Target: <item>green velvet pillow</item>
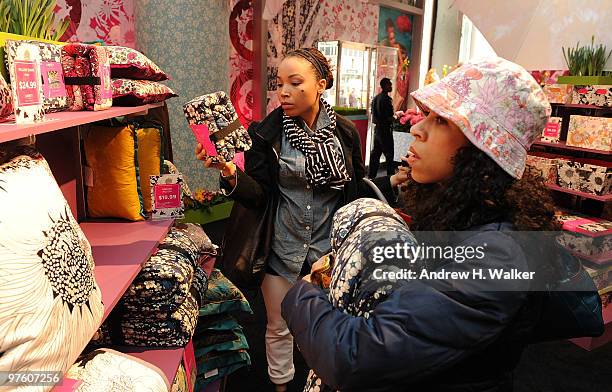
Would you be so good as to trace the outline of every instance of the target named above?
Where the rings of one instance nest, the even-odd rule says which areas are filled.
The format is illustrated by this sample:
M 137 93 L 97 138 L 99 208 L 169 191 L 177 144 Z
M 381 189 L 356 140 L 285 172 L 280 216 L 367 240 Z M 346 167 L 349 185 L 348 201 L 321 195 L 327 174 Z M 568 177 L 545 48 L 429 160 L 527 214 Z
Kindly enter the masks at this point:
M 224 313 L 234 311 L 240 311 L 253 313 L 248 302 L 240 290 L 217 269 L 213 269 L 209 279 L 207 292 L 199 312 L 200 316 L 204 316 Z

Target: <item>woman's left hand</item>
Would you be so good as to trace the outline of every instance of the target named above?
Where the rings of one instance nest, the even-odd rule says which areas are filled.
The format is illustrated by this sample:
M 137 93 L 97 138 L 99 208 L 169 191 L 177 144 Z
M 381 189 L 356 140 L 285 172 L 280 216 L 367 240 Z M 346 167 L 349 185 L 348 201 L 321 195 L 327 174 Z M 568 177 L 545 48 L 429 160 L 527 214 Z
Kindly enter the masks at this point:
M 398 171 L 398 172 L 390 177 L 391 186 L 396 187 L 403 184 L 408 181 L 410 175 L 408 166 L 399 166 Z M 407 164 L 408 162 L 408 158 L 406 157 L 402 157 L 401 160 Z
M 312 283 L 311 280 L 311 275 L 313 271 L 321 269 L 324 265 L 324 261 L 322 261 L 325 256 L 323 256 L 323 257 L 316 261 L 315 261 L 311 267 L 311 274 L 309 274 L 305 275 L 302 279 L 310 283 Z

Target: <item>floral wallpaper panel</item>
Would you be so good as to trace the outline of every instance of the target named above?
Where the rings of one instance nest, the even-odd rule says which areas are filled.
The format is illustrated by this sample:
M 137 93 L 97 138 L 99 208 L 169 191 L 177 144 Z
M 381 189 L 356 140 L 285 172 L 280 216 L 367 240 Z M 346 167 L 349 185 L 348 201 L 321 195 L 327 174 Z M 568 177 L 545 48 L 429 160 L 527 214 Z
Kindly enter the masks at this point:
M 318 41 L 335 40 L 340 40 L 372 44 L 377 44 L 377 31 L 380 6 L 353 0 L 286 0 L 278 13 L 268 24 L 268 100 L 267 109 L 269 113 L 278 106 L 278 100 L 274 91 L 277 68 L 286 53 L 296 48 L 314 46 Z
M 134 48 L 136 41 L 135 27 L 134 0 L 57 0 L 55 11 L 56 16 L 62 19 L 70 17 L 70 25 L 61 40 L 66 41 L 77 41 L 86 42 L 100 40 L 108 44 L 126 46 Z
M 195 159 L 194 153 L 196 142 L 185 118 L 182 107 L 188 101 L 198 96 L 221 90 L 229 91 L 229 69 L 230 47 L 228 25 L 230 10 L 229 1 L 214 0 L 134 0 L 135 5 L 137 40 L 137 49 L 144 53 L 167 73 L 172 77 L 166 83 L 180 96 L 168 100 L 174 162 L 192 189 L 197 188 L 218 189 L 218 172 L 214 170 L 204 169 L 201 163 Z
M 231 45 L 230 52 L 230 72 L 229 76 L 230 80 L 230 98 L 237 112 L 239 119 L 244 126 L 248 126 L 253 119 L 253 80 L 254 76 L 253 59 L 253 34 L 254 28 L 253 11 L 253 0 L 230 0 L 229 32 Z

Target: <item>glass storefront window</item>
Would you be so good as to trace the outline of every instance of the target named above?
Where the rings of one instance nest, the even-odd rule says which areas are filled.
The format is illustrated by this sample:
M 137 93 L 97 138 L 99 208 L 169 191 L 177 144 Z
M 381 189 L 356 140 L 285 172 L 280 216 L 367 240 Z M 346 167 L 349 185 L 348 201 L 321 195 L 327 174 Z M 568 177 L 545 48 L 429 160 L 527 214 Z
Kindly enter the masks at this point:
M 368 62 L 369 56 L 366 48 L 356 48 L 348 46 L 342 46 L 341 61 L 339 72 L 340 89 L 339 100 L 340 98 L 339 106 L 355 108 L 367 108 L 368 91 L 367 90 L 368 83 L 367 79 L 368 69 Z
M 337 76 L 338 46 L 338 41 L 332 41 L 328 42 L 320 42 L 318 45 L 318 50 L 321 51 L 330 63 L 333 72 L 335 72 L 334 78 L 337 85 L 338 78 Z M 336 98 L 336 86 L 334 84 L 333 88 L 326 90 L 322 97 L 331 105 L 336 106 L 337 105 Z

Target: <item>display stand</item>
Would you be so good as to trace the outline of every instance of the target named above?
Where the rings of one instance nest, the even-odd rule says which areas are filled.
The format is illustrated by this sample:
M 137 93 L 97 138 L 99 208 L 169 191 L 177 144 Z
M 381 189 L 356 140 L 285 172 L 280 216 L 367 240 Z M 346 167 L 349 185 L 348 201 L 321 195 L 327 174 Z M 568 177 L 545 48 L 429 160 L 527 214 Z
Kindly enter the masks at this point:
M 612 108 L 589 105 L 571 104 L 552 104 L 554 116 L 563 118 L 559 142 L 553 143 L 538 141 L 533 144 L 532 150 L 545 151 L 561 156 L 567 159 L 588 157 L 603 160 L 609 160 L 612 152 L 566 145 L 566 141 L 568 130 L 569 119 L 571 115 L 602 116 L 609 116 L 612 112 Z M 612 194 L 598 195 L 561 187 L 556 184 L 549 183 L 545 185 L 559 196 L 565 194 L 574 196 L 572 209 L 580 211 L 584 201 L 590 200 L 594 203 L 606 203 L 612 201 Z M 586 338 L 570 339 L 573 343 L 589 351 L 602 346 L 612 341 L 612 306 L 608 305 L 603 311 L 605 331 L 602 336 L 595 338 Z M 610 257 L 610 251 L 596 256 L 588 256 L 572 252 L 576 256 L 595 265 L 603 266 L 609 263 Z
M 0 143 L 37 135 L 37 148 L 46 159 L 74 215 L 91 245 L 95 264 L 94 274 L 102 295 L 102 299 L 105 307 L 103 321 L 108 316 L 139 272 L 143 265 L 154 252 L 173 224 L 174 220 L 132 222 L 112 220 L 89 220 L 86 215 L 85 196 L 83 181 L 82 155 L 80 145 L 80 127 L 90 123 L 115 117 L 141 115 L 146 114 L 148 110 L 164 105 L 162 103 L 132 107 L 113 107 L 108 110 L 93 112 L 86 111 L 53 113 L 46 115 L 46 120 L 42 123 L 22 125 L 6 123 L 0 124 Z M 144 360 L 160 368 L 172 384 L 183 356 L 184 348 L 166 349 L 140 348 L 127 348 L 122 351 Z M 66 390 L 58 385 L 54 390 Z

